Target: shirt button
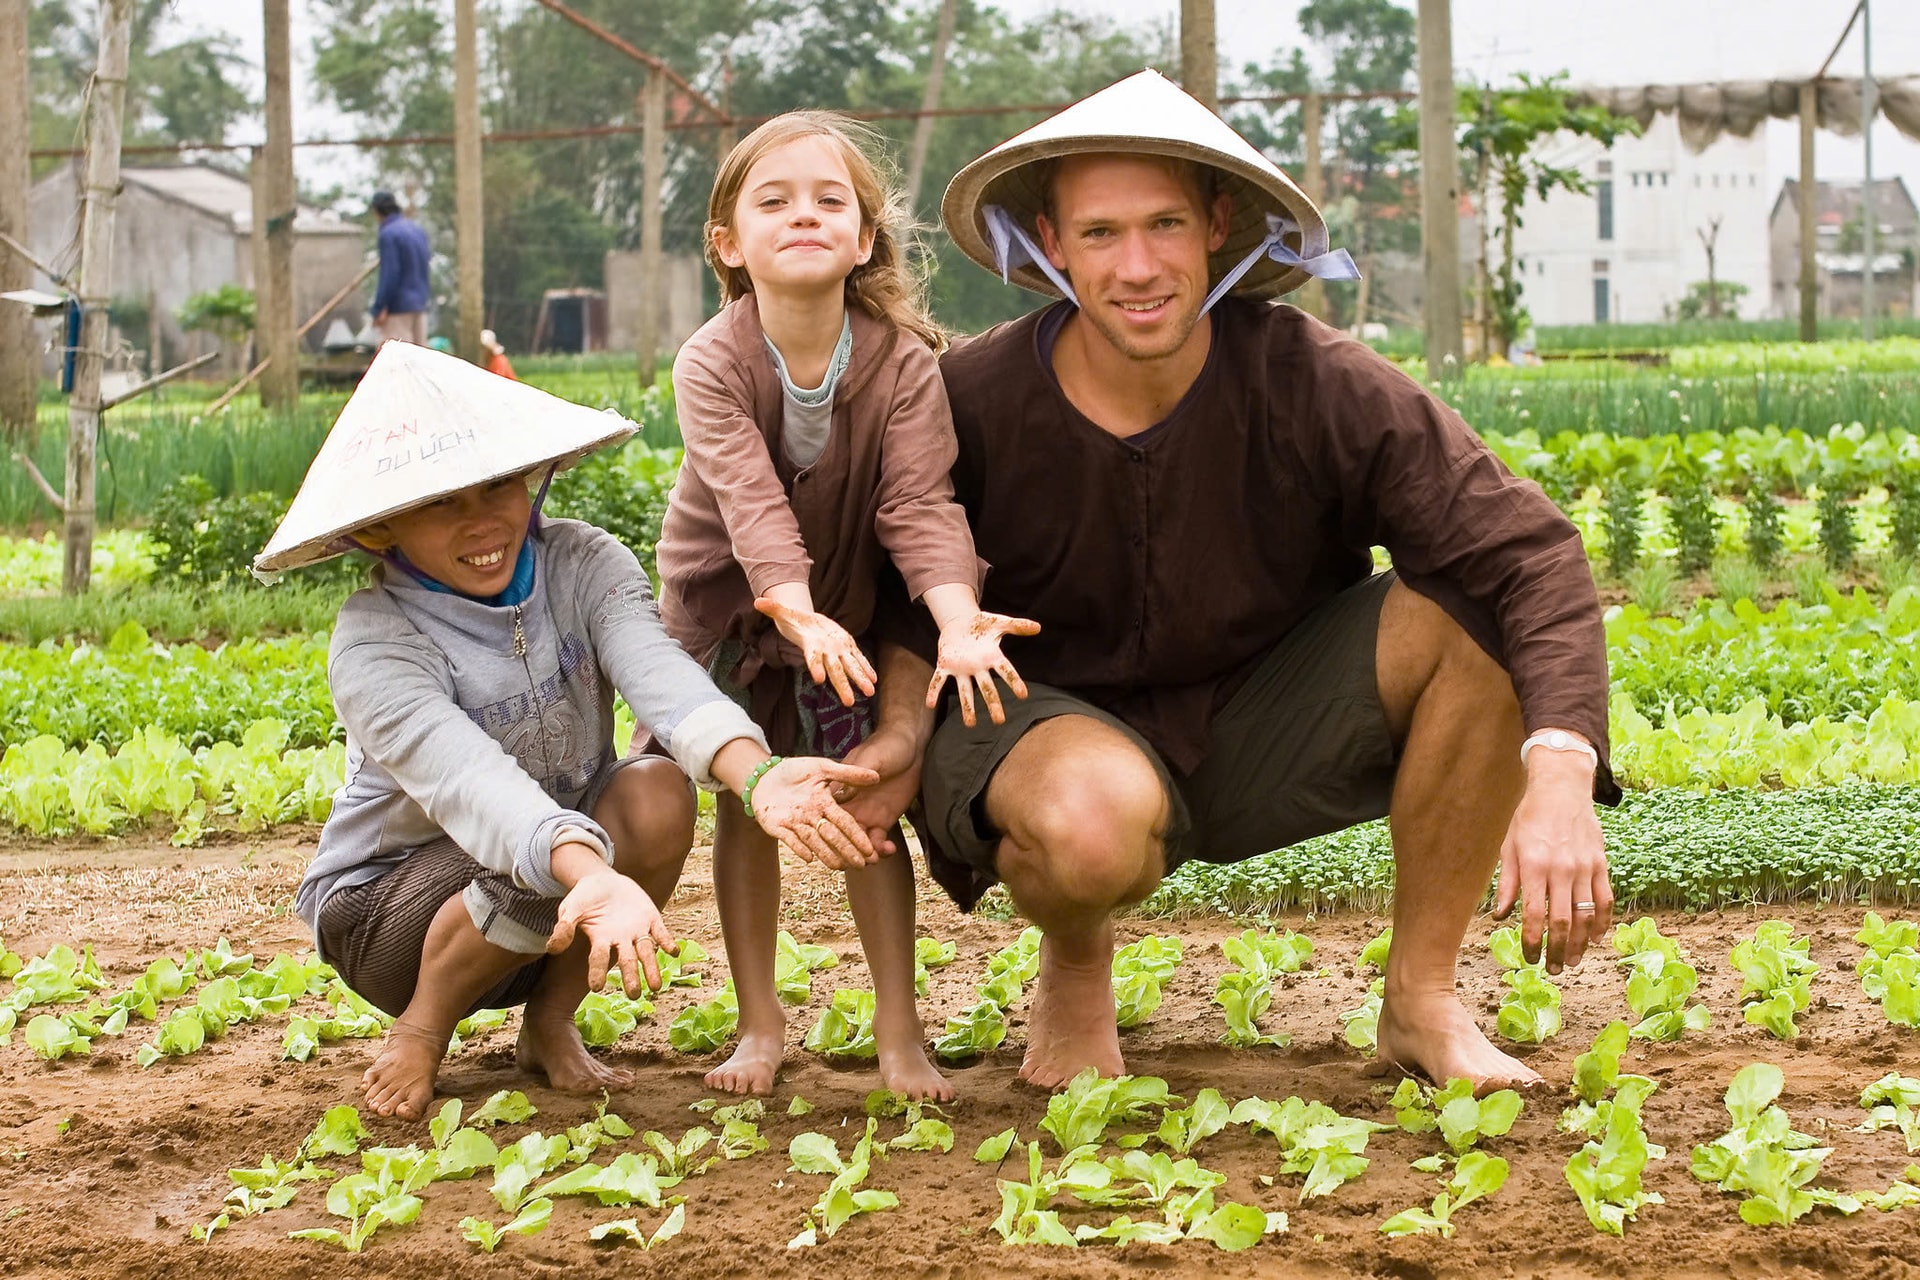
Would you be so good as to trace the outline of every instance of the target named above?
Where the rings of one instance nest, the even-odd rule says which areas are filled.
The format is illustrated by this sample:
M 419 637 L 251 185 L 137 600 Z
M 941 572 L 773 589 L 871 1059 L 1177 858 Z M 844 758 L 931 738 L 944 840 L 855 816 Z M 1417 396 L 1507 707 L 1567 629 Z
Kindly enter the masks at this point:
M 1137 530 L 1131 534 L 1131 544 L 1135 547 L 1142 547 L 1146 541 L 1143 533 Z
M 1133 451 L 1130 456 L 1132 461 L 1137 464 L 1145 462 L 1145 457 L 1144 453 L 1137 451 Z

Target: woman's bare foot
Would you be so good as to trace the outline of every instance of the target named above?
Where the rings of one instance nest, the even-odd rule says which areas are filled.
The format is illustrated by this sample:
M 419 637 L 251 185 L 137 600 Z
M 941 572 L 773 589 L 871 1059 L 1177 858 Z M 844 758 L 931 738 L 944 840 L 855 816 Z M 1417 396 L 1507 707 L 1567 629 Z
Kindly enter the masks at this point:
M 784 1057 L 784 1027 L 767 1031 L 743 1032 L 733 1054 L 722 1064 L 705 1075 L 704 1083 L 710 1088 L 736 1094 L 767 1096 L 771 1094 L 777 1073 Z
M 1018 1077 L 1039 1087 L 1057 1090 L 1090 1065 L 1105 1077 L 1123 1074 L 1126 1066 L 1120 1049 L 1109 957 L 1098 957 L 1092 964 L 1061 959 L 1052 938 L 1042 938 L 1036 996 L 1029 1022 L 1028 1045 Z
M 569 1012 L 564 1018 L 536 1012 L 530 1007 L 523 1022 L 516 1050 L 516 1059 L 521 1069 L 544 1074 L 552 1088 L 562 1092 L 590 1094 L 630 1086 L 635 1078 L 631 1071 L 610 1066 L 593 1057 L 584 1044 Z
M 953 1086 L 937 1068 L 926 1051 L 923 1027 L 916 1016 L 898 1028 L 885 1028 L 876 1024 L 877 1055 L 882 1084 L 886 1089 L 914 1101 L 931 1102 L 950 1102 L 957 1096 Z
M 1543 1083 L 1541 1076 L 1491 1043 L 1451 990 L 1422 994 L 1389 992 L 1385 997 L 1378 1024 L 1377 1049 L 1379 1058 L 1407 1072 L 1421 1074 L 1437 1085 L 1459 1077 L 1472 1080 L 1477 1094 L 1506 1087 L 1525 1088 Z
M 405 1119 L 417 1119 L 424 1115 L 432 1100 L 438 1068 L 451 1037 L 408 1023 L 403 1018 L 390 1026 L 379 1054 L 363 1075 L 361 1085 L 371 1110 L 380 1115 L 397 1115 Z

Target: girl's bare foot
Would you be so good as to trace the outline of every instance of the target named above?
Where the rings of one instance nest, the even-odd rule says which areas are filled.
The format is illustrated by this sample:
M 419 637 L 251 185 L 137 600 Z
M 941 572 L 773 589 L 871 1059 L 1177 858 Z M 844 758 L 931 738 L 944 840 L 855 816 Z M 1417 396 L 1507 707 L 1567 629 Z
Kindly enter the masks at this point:
M 722 1064 L 705 1075 L 704 1083 L 710 1088 L 736 1094 L 770 1095 L 784 1056 L 784 1027 L 767 1031 L 742 1032 L 734 1053 Z
M 949 1102 L 957 1096 L 953 1086 L 933 1063 L 926 1050 L 923 1028 L 916 1015 L 909 1023 L 896 1029 L 876 1027 L 877 1055 L 882 1083 L 885 1088 L 910 1100 L 926 1102 Z
M 371 1110 L 380 1115 L 397 1115 L 405 1119 L 417 1119 L 424 1115 L 432 1101 L 438 1068 L 451 1037 L 399 1020 L 390 1026 L 379 1054 L 363 1075 L 361 1085 Z
M 1050 938 L 1043 938 L 1035 1002 L 1029 1021 L 1029 1042 L 1018 1077 L 1043 1089 L 1059 1089 L 1089 1065 L 1103 1076 L 1116 1076 L 1125 1073 L 1116 1020 L 1110 959 L 1102 958 L 1091 964 L 1071 963 L 1059 957 Z
M 590 1094 L 630 1086 L 635 1078 L 631 1071 L 610 1066 L 593 1057 L 584 1044 L 569 1012 L 563 1018 L 536 1013 L 529 1007 L 517 1042 L 516 1059 L 521 1069 L 544 1074 L 552 1088 L 562 1092 Z

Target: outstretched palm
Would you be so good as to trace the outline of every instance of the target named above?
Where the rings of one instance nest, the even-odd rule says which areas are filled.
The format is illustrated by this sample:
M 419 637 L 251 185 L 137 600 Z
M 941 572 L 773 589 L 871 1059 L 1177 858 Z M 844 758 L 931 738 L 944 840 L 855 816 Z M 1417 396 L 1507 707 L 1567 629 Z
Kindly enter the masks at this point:
M 936 707 L 943 686 L 949 678 L 954 679 L 964 722 L 970 727 L 976 724 L 975 688 L 994 724 L 1005 723 L 1004 709 L 993 677 L 997 674 L 1017 698 L 1027 697 L 1027 687 L 1010 661 L 1002 654 L 1001 641 L 1006 635 L 1029 636 L 1039 633 L 1041 624 L 1031 620 L 982 611 L 951 621 L 941 632 L 937 665 L 928 689 L 927 707 Z

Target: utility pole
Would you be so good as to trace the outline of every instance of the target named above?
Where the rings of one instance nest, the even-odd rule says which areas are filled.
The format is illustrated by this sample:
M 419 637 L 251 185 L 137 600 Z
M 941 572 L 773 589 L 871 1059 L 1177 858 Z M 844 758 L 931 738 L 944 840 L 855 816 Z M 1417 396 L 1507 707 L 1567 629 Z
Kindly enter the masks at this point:
M 1872 65 L 1872 28 L 1870 0 L 1862 0 L 1860 7 L 1863 37 L 1862 129 L 1864 144 L 1864 180 L 1862 194 L 1863 243 L 1864 255 L 1861 291 L 1862 319 L 1861 338 L 1871 342 L 1875 335 L 1873 306 L 1876 241 L 1876 216 L 1874 205 L 1873 123 L 1878 104 L 1878 92 Z
M 945 71 L 947 51 L 955 30 L 957 15 L 957 0 L 942 0 L 919 117 L 912 142 L 906 184 L 906 196 L 909 209 L 916 207 L 922 183 L 935 120 L 932 114 L 939 106 Z
M 255 155 L 255 163 L 263 168 L 255 205 L 256 219 L 265 214 L 264 237 L 256 237 L 256 244 L 264 243 L 265 259 L 255 263 L 257 330 L 262 339 L 260 355 L 270 362 L 260 382 L 261 405 L 292 410 L 297 405 L 299 389 L 299 349 L 296 331 L 293 262 L 297 203 L 293 159 L 289 0 L 263 0 L 266 143 Z
M 1803 343 L 1817 341 L 1816 212 L 1815 136 L 1817 121 L 1818 81 L 1809 81 L 1799 88 L 1800 161 L 1800 179 L 1797 197 L 1799 232 L 1799 338 Z
M 457 353 L 473 363 L 485 362 L 479 335 L 485 326 L 484 289 L 484 236 L 482 178 L 481 126 L 478 100 L 477 39 L 475 0 L 455 0 L 455 84 L 454 103 L 457 284 L 459 299 L 456 345 Z
M 1450 0 L 1418 0 L 1418 90 L 1422 239 L 1425 292 L 1425 351 L 1430 381 L 1460 374 L 1462 351 L 1458 209 L 1458 160 L 1455 136 L 1455 91 L 1452 66 Z
M 1322 99 L 1317 92 L 1309 90 L 1301 101 L 1304 164 L 1302 176 L 1305 196 L 1317 207 L 1325 208 L 1325 187 L 1321 148 L 1322 118 Z M 1311 277 L 1298 293 L 1298 306 L 1322 320 L 1327 316 L 1325 285 L 1318 277 Z
M 640 309 L 636 329 L 636 355 L 639 380 L 642 388 L 653 385 L 657 378 L 663 293 L 662 212 L 668 78 L 658 70 L 649 70 L 640 97 L 643 131 L 643 164 L 640 229 L 640 263 L 641 285 Z
M 1181 46 L 1181 77 L 1185 90 L 1213 111 L 1218 112 L 1218 65 L 1215 14 L 1215 0 L 1181 0 L 1180 42 Z
M 30 243 L 27 224 L 30 175 L 30 117 L 28 35 L 29 0 L 0 0 L 0 232 L 24 244 Z M 31 313 L 26 307 L 0 303 L 0 427 L 10 437 L 30 434 L 34 425 L 38 372 Z M 0 248 L 0 291 L 26 289 L 33 284 L 32 267 L 19 255 Z
M 77 284 L 82 317 L 69 408 L 69 440 L 65 466 L 63 591 L 69 595 L 83 594 L 89 587 L 95 516 L 95 451 L 100 415 L 100 393 L 111 299 L 114 204 L 120 184 L 121 129 L 129 54 L 133 0 L 100 0 L 99 59 L 91 86 L 87 126 L 84 186 L 81 192 L 81 254 Z

